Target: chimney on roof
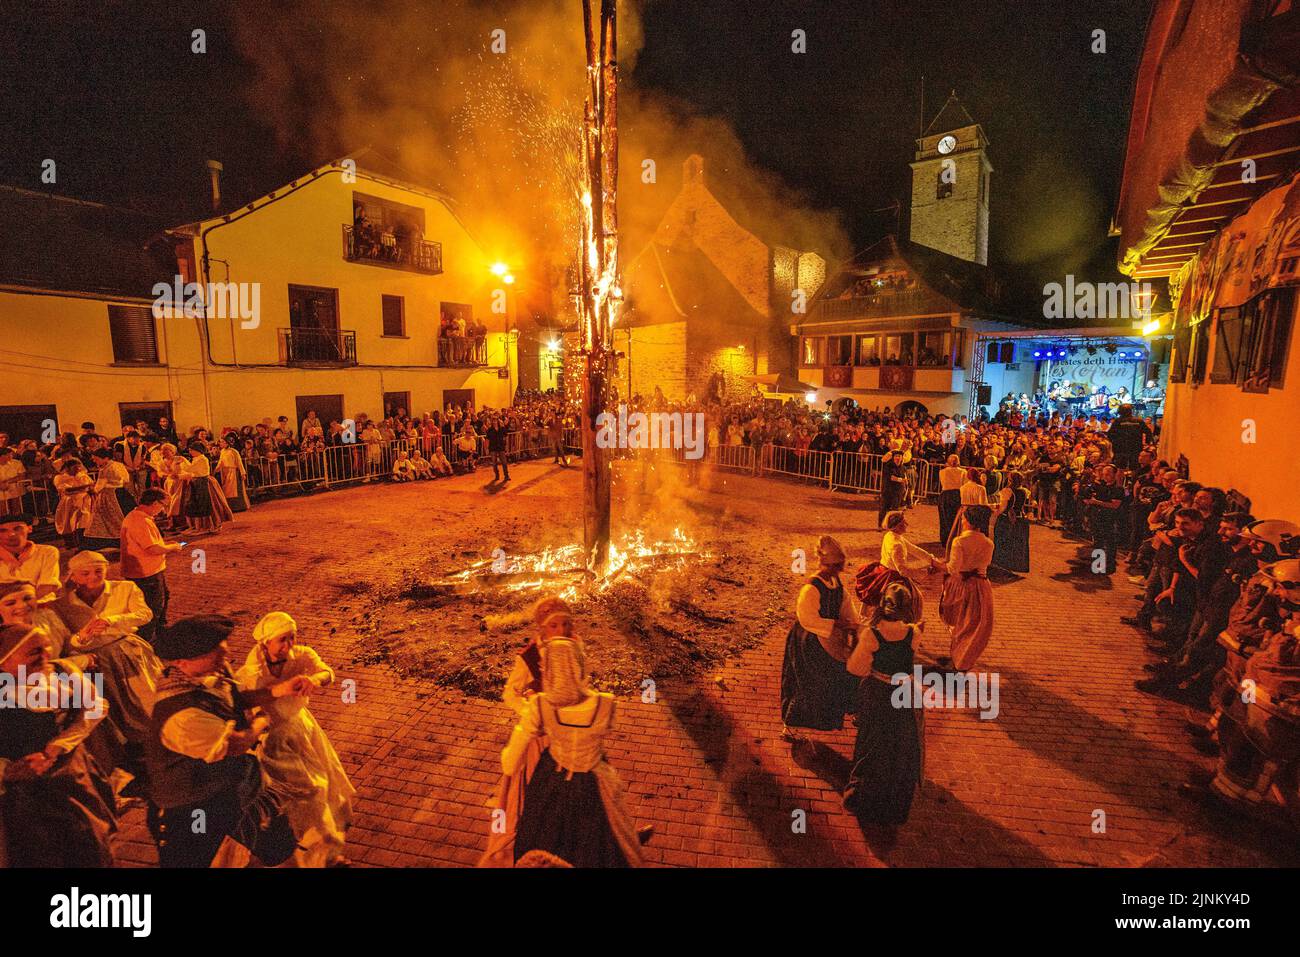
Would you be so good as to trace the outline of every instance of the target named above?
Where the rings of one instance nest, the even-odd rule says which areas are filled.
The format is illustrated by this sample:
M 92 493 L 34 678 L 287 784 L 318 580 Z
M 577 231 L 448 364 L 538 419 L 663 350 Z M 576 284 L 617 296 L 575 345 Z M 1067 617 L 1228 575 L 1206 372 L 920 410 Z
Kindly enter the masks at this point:
M 220 181 L 223 165 L 218 161 L 210 159 L 206 161 L 206 166 L 209 171 L 211 186 L 211 201 L 213 212 L 217 211 L 220 207 L 221 202 Z

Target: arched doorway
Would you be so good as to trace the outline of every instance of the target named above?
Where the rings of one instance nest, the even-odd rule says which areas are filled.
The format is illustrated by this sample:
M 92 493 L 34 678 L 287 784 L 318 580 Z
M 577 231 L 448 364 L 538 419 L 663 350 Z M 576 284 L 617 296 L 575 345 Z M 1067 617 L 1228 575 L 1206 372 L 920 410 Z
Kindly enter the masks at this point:
M 898 405 L 895 410 L 896 414 L 900 417 L 924 417 L 928 414 L 928 410 L 926 406 L 919 402 L 914 400 L 906 400 Z

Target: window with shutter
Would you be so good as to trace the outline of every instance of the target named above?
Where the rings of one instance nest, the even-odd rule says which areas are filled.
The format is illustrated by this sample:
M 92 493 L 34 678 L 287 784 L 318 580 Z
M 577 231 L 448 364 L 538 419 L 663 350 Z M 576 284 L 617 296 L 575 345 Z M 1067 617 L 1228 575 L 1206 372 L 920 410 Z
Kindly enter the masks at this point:
M 1289 347 L 1293 315 L 1295 308 L 1295 288 L 1270 289 L 1247 305 L 1253 308 L 1254 316 L 1246 346 L 1243 350 L 1243 362 L 1245 366 L 1242 388 L 1244 392 L 1265 393 L 1271 387 L 1279 387 L 1283 384 L 1286 357 Z
M 382 295 L 382 309 L 383 337 L 405 337 L 406 333 L 404 317 L 404 297 L 389 295 Z
M 1188 382 L 1195 384 L 1199 384 L 1205 381 L 1206 370 L 1209 346 L 1210 325 L 1209 321 L 1203 321 L 1192 328 L 1191 365 L 1188 371 Z
M 118 306 L 111 304 L 108 308 L 114 361 L 120 363 L 158 364 L 159 360 L 157 345 L 155 320 L 150 307 Z
M 1217 384 L 1232 383 L 1238 381 L 1238 370 L 1240 366 L 1240 349 L 1242 340 L 1243 322 L 1242 309 L 1233 307 L 1220 310 L 1216 320 L 1216 334 L 1213 366 L 1210 375 L 1210 381 Z
M 1185 325 L 1175 327 L 1171 360 L 1167 381 L 1175 383 L 1184 383 L 1187 378 L 1188 362 L 1191 343 L 1191 328 Z

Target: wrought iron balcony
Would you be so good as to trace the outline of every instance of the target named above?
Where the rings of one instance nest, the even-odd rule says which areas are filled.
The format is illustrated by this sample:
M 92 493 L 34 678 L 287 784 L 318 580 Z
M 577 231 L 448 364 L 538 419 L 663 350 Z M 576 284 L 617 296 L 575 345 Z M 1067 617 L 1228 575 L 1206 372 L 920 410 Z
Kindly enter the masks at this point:
M 443 273 L 441 243 L 408 237 L 399 238 L 393 233 L 375 229 L 360 235 L 351 223 L 342 225 L 344 259 L 348 261 L 388 267 L 432 275 Z
M 350 366 L 357 365 L 356 342 L 356 332 L 349 330 L 338 331 L 313 329 L 281 328 L 279 332 L 280 348 L 280 359 L 283 364 L 293 366 L 311 365 Z
M 439 366 L 457 368 L 486 367 L 487 361 L 486 336 L 471 336 L 457 337 L 440 336 L 438 340 Z

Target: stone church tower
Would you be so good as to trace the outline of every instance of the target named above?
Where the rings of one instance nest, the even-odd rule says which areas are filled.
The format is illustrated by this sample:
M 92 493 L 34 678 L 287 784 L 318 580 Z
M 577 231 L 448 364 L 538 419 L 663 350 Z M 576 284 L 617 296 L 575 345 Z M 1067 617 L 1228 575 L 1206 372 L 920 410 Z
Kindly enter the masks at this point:
M 981 265 L 987 265 L 990 165 L 986 154 L 987 140 L 982 129 L 960 104 L 954 92 L 917 143 L 915 160 L 910 164 L 913 172 L 910 229 L 911 241 Z

